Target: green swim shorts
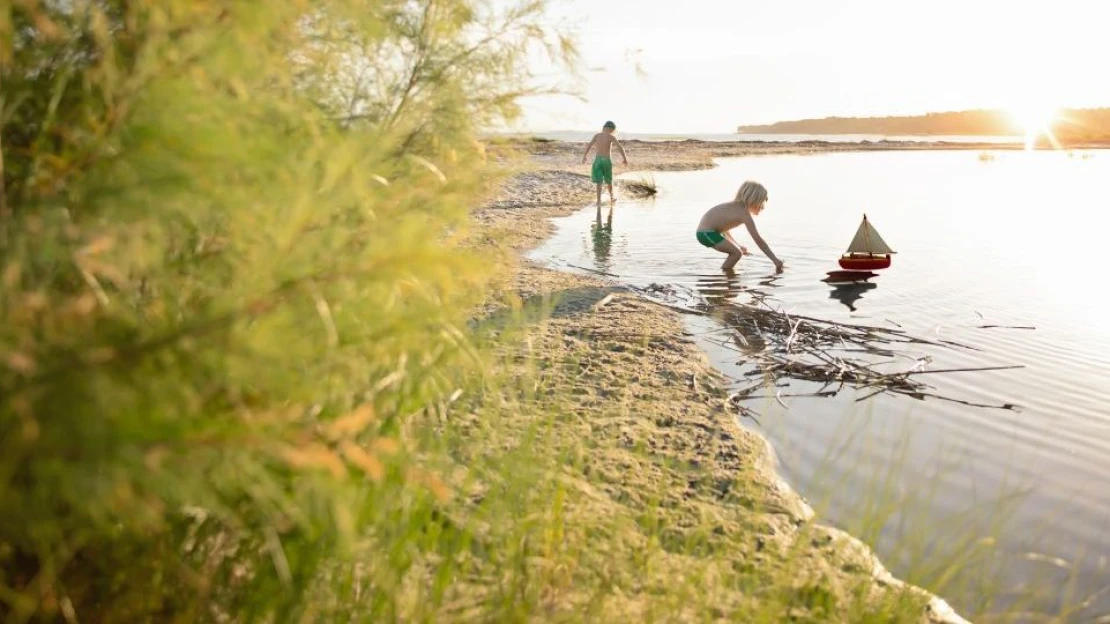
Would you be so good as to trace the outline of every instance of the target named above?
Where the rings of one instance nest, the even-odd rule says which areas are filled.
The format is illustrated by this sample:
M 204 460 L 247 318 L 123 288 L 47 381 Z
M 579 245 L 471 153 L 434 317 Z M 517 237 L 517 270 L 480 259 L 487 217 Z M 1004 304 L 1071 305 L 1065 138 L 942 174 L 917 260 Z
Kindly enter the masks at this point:
M 613 166 L 610 158 L 603 156 L 596 156 L 592 166 L 592 170 L 591 174 L 592 180 L 595 184 L 601 184 L 603 181 L 611 184 L 613 180 Z
M 701 231 L 697 231 L 696 235 L 697 241 L 706 247 L 713 248 L 718 244 L 724 241 L 725 237 L 720 233 L 714 230 L 703 230 Z

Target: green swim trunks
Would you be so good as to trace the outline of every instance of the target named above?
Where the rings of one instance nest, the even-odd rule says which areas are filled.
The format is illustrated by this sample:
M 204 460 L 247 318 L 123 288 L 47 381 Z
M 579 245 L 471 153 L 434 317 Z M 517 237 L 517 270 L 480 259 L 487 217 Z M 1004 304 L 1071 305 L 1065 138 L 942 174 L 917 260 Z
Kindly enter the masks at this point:
M 726 239 L 720 232 L 712 230 L 704 230 L 702 231 L 697 231 L 696 235 L 697 241 L 707 248 L 712 248 Z
M 592 166 L 592 170 L 591 174 L 592 180 L 595 184 L 601 184 L 603 181 L 611 184 L 613 179 L 613 166 L 610 158 L 603 156 L 596 156 Z

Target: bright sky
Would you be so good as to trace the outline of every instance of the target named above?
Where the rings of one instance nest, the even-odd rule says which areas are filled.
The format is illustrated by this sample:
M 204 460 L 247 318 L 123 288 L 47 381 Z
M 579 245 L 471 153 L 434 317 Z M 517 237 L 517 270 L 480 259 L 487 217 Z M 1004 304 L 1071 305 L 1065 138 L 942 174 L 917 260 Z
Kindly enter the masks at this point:
M 1105 79 L 1110 47 L 1103 32 L 1110 21 L 1110 0 L 935 0 L 909 3 L 880 0 L 552 0 L 555 14 L 576 24 L 583 58 L 585 103 L 564 97 L 529 100 L 521 130 L 593 130 L 612 118 L 622 132 L 732 132 L 737 125 L 829 116 L 878 116 L 980 108 L 1033 109 L 1110 106 L 1110 80 Z

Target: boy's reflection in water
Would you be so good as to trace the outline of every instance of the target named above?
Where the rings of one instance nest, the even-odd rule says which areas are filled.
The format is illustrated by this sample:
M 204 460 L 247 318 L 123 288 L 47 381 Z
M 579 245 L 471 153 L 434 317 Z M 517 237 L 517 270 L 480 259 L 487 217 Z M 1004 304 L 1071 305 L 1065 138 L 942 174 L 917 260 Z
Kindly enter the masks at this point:
M 696 285 L 697 289 L 704 299 L 704 309 L 713 318 L 727 326 L 732 331 L 727 333 L 735 345 L 748 354 L 765 350 L 766 342 L 748 314 L 740 307 L 731 304 L 742 291 L 756 298 L 762 298 L 763 294 L 741 285 L 739 275 L 734 271 L 728 271 L 722 274 L 699 276 Z
M 611 263 L 610 261 L 613 229 L 613 208 L 611 204 L 606 221 L 603 223 L 601 206 L 599 205 L 597 210 L 595 222 L 591 224 L 592 245 L 595 263 L 598 269 L 605 272 L 609 272 Z
M 733 269 L 720 274 L 698 276 L 697 283 L 697 289 L 704 299 L 706 304 L 712 309 L 734 300 L 739 293 L 748 290 L 740 284 L 740 275 Z

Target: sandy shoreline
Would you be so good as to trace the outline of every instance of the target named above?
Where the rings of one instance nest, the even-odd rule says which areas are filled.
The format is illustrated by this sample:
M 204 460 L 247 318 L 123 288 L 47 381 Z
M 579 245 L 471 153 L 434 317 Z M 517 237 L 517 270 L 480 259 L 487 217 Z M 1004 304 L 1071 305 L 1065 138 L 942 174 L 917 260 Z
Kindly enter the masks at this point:
M 715 158 L 818 154 L 837 152 L 951 150 L 961 151 L 1024 150 L 1024 145 L 1011 143 L 979 143 L 891 141 L 849 143 L 820 141 L 788 142 L 739 141 L 717 142 L 695 140 L 673 141 L 632 141 L 622 141 L 629 156 L 629 166 L 615 161 L 614 175 L 633 174 L 630 178 L 614 180 L 620 195 L 635 197 L 643 192 L 641 184 L 652 184 L 651 172 L 703 170 L 713 167 Z M 493 208 L 554 207 L 585 204 L 596 199 L 595 187 L 589 177 L 590 166 L 581 162 L 585 143 L 531 139 L 501 140 L 487 147 L 489 154 L 516 168 L 516 173 L 491 204 Z M 1084 145 L 1075 149 L 1106 149 L 1105 145 Z
M 579 487 L 597 494 L 597 475 L 603 475 L 604 489 L 590 504 L 590 513 L 617 513 L 608 507 L 634 512 L 646 503 L 643 493 L 657 489 L 666 522 L 680 533 L 691 524 L 687 514 L 719 517 L 721 546 L 734 559 L 773 569 L 780 552 L 802 557 L 802 576 L 833 594 L 866 582 L 871 599 L 881 600 L 884 595 L 910 592 L 924 603 L 921 622 L 966 622 L 942 600 L 894 578 L 863 543 L 843 532 L 815 523 L 811 507 L 776 474 L 771 446 L 758 434 L 741 427 L 734 411 L 728 409 L 724 379 L 684 331 L 680 314 L 649 302 L 618 286 L 592 277 L 549 270 L 522 259 L 505 290 L 524 307 L 537 302 L 556 302 L 548 319 L 531 329 L 529 342 L 536 350 L 522 357 L 538 358 L 551 367 L 552 396 L 569 396 L 572 404 L 557 406 L 580 415 L 576 427 L 593 442 L 592 476 L 581 475 Z M 582 143 L 525 141 L 509 147 L 528 156 L 492 202 L 474 215 L 482 235 L 505 242 L 518 255 L 539 244 L 554 230 L 549 218 L 573 213 L 594 200 L 594 189 L 581 162 Z M 714 157 L 872 149 L 869 144 L 760 144 L 707 144 L 703 142 L 634 142 L 626 143 L 635 171 L 688 170 L 710 168 Z M 622 613 L 636 613 L 635 597 L 626 595 Z M 617 193 L 626 197 L 638 190 L 627 186 Z M 641 449 L 643 456 L 629 452 L 631 448 Z M 618 417 L 608 414 L 618 404 Z
M 961 151 L 1019 151 L 1026 148 L 1022 143 L 974 143 L 943 141 L 885 141 L 837 142 L 816 140 L 795 142 L 753 141 L 707 141 L 691 139 L 687 140 L 655 141 L 632 140 L 621 141 L 629 155 L 631 170 L 678 171 L 711 168 L 713 158 L 793 154 L 814 154 L 834 152 L 950 150 Z M 503 142 L 527 154 L 534 166 L 551 169 L 564 169 L 588 173 L 588 166 L 580 164 L 585 143 L 531 139 L 517 139 Z M 1097 149 L 1107 147 L 1100 144 L 1072 145 L 1073 149 Z

